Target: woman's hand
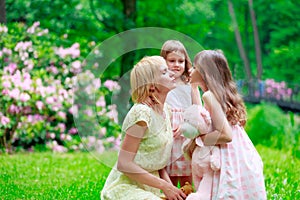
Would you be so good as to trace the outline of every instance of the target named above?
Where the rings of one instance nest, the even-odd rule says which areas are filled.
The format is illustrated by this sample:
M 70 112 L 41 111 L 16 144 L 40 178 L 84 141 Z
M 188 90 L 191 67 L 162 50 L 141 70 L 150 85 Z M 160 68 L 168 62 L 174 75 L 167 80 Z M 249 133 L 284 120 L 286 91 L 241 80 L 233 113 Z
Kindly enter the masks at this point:
M 186 197 L 187 196 L 183 193 L 184 192 L 170 183 L 168 183 L 162 188 L 162 192 L 163 191 L 165 195 L 168 200 L 184 200 Z

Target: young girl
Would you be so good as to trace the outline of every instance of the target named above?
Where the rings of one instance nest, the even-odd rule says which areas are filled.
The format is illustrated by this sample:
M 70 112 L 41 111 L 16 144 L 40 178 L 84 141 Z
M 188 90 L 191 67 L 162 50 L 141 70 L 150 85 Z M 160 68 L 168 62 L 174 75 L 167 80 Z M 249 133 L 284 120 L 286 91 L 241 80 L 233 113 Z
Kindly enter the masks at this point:
M 246 121 L 246 110 L 241 96 L 238 94 L 236 85 L 233 79 L 226 59 L 221 51 L 205 50 L 197 54 L 195 58 L 194 63 L 196 69 L 192 73 L 191 82 L 199 84 L 203 92 L 202 99 L 211 116 L 213 128 L 213 131 L 201 137 L 204 145 L 219 145 L 221 153 L 221 167 L 220 171 L 214 173 L 213 187 L 211 199 L 241 199 L 245 200 L 249 199 L 262 200 L 266 199 L 266 195 L 263 172 L 263 164 L 259 155 L 244 129 Z
M 168 40 L 162 46 L 160 55 L 166 60 L 169 69 L 174 73 L 174 77 L 176 82 L 176 88 L 169 92 L 166 99 L 166 103 L 172 107 L 172 123 L 174 142 L 172 150 L 170 162 L 167 167 L 167 171 L 173 184 L 177 187 L 178 183 L 182 186 L 187 182 L 192 182 L 191 169 L 191 162 L 183 156 L 181 149 L 182 144 L 185 140 L 185 138 L 182 134 L 180 127 L 183 121 L 182 114 L 185 109 L 192 105 L 193 102 L 192 97 L 192 92 L 194 92 L 200 99 L 200 95 L 197 87 L 193 87 L 193 90 L 189 82 L 190 76 L 190 72 L 192 65 L 190 59 L 186 50 L 184 46 L 180 41 L 174 40 Z
M 164 104 L 168 92 L 175 87 L 174 73 L 168 70 L 165 60 L 159 56 L 146 57 L 136 64 L 131 72 L 131 81 L 132 99 L 135 103 L 128 113 L 124 120 L 122 129 L 125 134 L 123 140 L 119 154 L 117 163 L 110 173 L 102 190 L 101 195 L 101 200 L 143 199 L 160 200 L 161 193 L 160 190 L 162 190 L 166 198 L 172 200 L 183 200 L 186 196 L 182 191 L 173 185 L 165 169 L 170 157 L 173 140 L 169 110 Z

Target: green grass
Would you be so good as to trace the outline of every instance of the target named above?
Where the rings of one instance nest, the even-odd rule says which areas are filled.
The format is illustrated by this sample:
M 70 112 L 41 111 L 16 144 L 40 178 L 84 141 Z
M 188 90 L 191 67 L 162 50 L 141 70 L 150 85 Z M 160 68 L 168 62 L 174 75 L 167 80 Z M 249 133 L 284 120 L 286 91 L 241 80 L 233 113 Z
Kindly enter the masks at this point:
M 300 172 L 300 160 L 290 155 L 290 153 L 285 152 L 269 148 L 259 145 L 256 147 L 261 156 L 264 163 L 264 171 L 266 187 L 268 199 L 277 200 L 281 199 L 288 200 L 293 200 L 300 199 L 300 185 L 299 187 L 300 179 L 299 180 Z
M 60 154 L 48 153 L 29 153 L 27 154 L 5 155 L 0 156 L 0 199 L 10 200 L 17 199 L 96 199 L 100 199 L 100 192 L 104 184 L 107 175 L 116 159 L 116 153 L 108 153 L 99 156 L 95 154 L 85 153 Z
M 49 153 L 33 153 L 9 155 L 0 155 L 0 199 L 10 200 L 17 199 L 99 199 L 99 195 L 109 171 L 116 160 L 116 153 L 106 153 L 102 155 L 98 155 L 89 153 L 77 153 L 57 154 Z M 265 146 L 257 146 L 257 149 L 261 156 L 264 162 L 264 170 L 268 199 L 300 199 L 299 177 L 300 173 L 300 160 L 289 155 L 288 153 L 264 147 Z

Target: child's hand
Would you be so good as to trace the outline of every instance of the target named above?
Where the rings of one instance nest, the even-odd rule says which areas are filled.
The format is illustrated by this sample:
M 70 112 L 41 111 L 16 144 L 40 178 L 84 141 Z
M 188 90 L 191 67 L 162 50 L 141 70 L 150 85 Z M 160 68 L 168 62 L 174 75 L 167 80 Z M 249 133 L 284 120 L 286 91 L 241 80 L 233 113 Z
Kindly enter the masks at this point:
M 200 110 L 200 114 L 203 118 L 205 122 L 207 125 L 211 125 L 212 123 L 211 119 L 210 114 L 205 108 L 201 107 Z
M 181 135 L 182 131 L 179 125 L 176 129 L 173 129 L 173 138 L 175 138 Z

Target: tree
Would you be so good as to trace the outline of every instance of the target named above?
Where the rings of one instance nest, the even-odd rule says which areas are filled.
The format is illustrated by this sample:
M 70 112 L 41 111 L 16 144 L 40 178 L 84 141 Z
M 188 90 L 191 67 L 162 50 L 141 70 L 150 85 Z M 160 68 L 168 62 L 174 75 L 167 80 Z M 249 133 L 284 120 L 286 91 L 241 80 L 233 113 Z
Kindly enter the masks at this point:
M 0 0 L 0 23 L 2 23 L 6 24 L 6 11 L 5 4 L 6 6 L 5 0 Z
M 248 58 L 247 57 L 243 45 L 242 41 L 241 36 L 238 25 L 232 1 L 230 0 L 228 0 L 228 5 L 229 11 L 232 21 L 234 28 L 235 37 L 238 47 L 240 55 L 243 61 L 247 77 L 248 81 L 251 81 L 252 79 L 251 71 Z
M 249 8 L 251 19 L 253 29 L 253 33 L 254 39 L 256 60 L 257 70 L 257 79 L 260 80 L 261 80 L 262 73 L 263 69 L 262 67 L 261 50 L 259 36 L 258 32 L 258 28 L 257 28 L 255 12 L 253 8 L 253 2 L 252 0 L 248 0 Z
M 123 121 L 124 118 L 127 112 L 127 109 L 123 109 L 127 107 L 129 98 L 127 98 L 130 90 L 130 78 L 128 75 L 124 75 L 132 68 L 134 64 L 135 56 L 135 52 L 129 52 L 125 54 L 124 54 L 121 59 L 121 66 L 120 77 L 122 77 L 122 85 L 120 93 L 118 96 L 118 107 L 119 121 Z M 136 27 L 136 0 L 122 0 L 124 17 L 123 28 L 124 30 L 128 30 Z M 136 41 L 131 41 L 132 43 L 136 43 Z

